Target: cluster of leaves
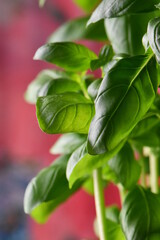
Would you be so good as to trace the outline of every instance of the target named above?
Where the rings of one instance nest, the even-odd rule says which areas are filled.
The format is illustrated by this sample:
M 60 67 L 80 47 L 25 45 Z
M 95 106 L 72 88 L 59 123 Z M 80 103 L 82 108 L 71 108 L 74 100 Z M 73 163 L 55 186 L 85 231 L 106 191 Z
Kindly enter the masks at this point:
M 149 191 L 137 185 L 141 172 L 141 162 L 135 159 L 134 149 L 143 155 L 142 149 L 145 145 L 153 149 L 160 147 L 159 133 L 160 129 L 160 98 L 157 93 L 160 74 L 159 70 L 160 54 L 160 21 L 159 0 L 105 0 L 101 1 L 95 0 L 74 0 L 77 4 L 89 12 L 98 5 L 90 17 L 84 17 L 67 22 L 50 36 L 48 43 L 38 49 L 33 59 L 49 62 L 61 68 L 61 70 L 49 69 L 42 71 L 28 87 L 25 97 L 28 102 L 36 105 L 37 118 L 41 129 L 48 134 L 63 134 L 51 149 L 52 154 L 62 155 L 48 167 L 42 170 L 29 184 L 26 191 L 24 201 L 25 212 L 30 214 L 39 222 L 45 222 L 56 207 L 68 198 L 81 187 L 85 188 L 89 193 L 93 193 L 92 178 L 93 169 L 102 168 L 102 177 L 106 186 L 110 182 L 122 185 L 128 194 L 124 201 L 120 215 L 117 208 L 115 218 L 115 208 L 107 209 L 108 240 L 142 240 L 146 239 L 155 240 L 160 238 L 160 196 Z M 76 42 L 82 39 L 104 42 L 98 56 L 88 48 Z M 102 77 L 97 79 L 93 74 L 89 74 L 88 70 L 93 71 L 99 68 L 102 72 Z

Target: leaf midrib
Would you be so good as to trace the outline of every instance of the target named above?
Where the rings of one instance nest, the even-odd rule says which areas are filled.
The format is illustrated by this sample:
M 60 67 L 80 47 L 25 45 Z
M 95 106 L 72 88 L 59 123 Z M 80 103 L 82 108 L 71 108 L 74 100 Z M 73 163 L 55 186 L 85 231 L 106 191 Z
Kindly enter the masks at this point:
M 59 113 L 60 115 L 60 111 L 61 112 L 65 109 L 69 107 L 74 106 L 75 106 L 75 104 L 77 109 L 77 105 L 84 104 L 85 105 L 90 105 L 91 109 L 92 107 L 92 103 L 78 102 L 80 103 L 73 103 L 67 104 L 61 108 L 61 109 L 56 112 L 56 113 L 51 119 L 47 125 L 46 131 L 47 130 L 50 128 L 50 127 L 53 121 L 57 116 Z M 50 103 L 46 104 L 45 108 L 46 107 L 48 106 L 46 105 L 50 105 L 49 104 L 54 102 L 54 101 L 53 99 Z M 44 110 L 43 108 L 42 112 Z

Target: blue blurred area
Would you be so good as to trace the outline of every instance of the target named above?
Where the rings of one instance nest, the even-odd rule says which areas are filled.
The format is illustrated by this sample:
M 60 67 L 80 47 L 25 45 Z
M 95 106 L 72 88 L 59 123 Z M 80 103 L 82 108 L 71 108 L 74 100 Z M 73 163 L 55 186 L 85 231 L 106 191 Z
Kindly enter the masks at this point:
M 23 198 L 25 189 L 29 181 L 32 177 L 35 172 L 35 167 L 28 164 L 22 163 L 17 163 L 8 157 L 3 155 L 0 159 L 0 240 L 28 240 L 30 239 L 27 222 L 27 217 L 24 213 L 23 206 Z

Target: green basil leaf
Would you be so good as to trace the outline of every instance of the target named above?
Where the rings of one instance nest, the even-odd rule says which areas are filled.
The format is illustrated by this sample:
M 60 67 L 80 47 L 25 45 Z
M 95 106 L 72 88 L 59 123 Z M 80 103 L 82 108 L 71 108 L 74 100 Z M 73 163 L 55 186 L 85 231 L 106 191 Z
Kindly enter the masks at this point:
M 91 60 L 92 60 L 97 58 L 96 54 L 83 45 L 74 43 L 72 42 L 60 42 L 56 43 L 49 43 L 39 48 L 35 54 L 34 59 L 37 60 L 44 60 L 44 61 L 52 63 L 69 71 L 75 71 L 73 72 L 80 71 L 84 71 L 89 69 Z
M 148 22 L 153 18 L 160 15 L 159 10 L 154 12 L 141 14 L 127 15 L 121 17 L 108 19 L 105 19 L 105 25 L 108 38 L 112 44 L 113 49 L 115 53 L 115 54 L 119 54 L 123 53 L 131 55 L 137 55 L 144 54 L 145 50 L 142 43 L 142 38 L 146 32 L 147 30 Z
M 156 56 L 158 62 L 160 65 L 160 17 L 156 18 L 155 18 L 150 21 L 148 25 L 147 33 L 149 41 L 149 43 L 153 51 Z
M 156 8 L 160 9 L 160 3 L 156 5 Z
M 119 223 L 118 225 L 117 223 L 110 220 L 111 219 L 106 219 L 107 223 L 106 222 L 107 230 L 107 239 L 112 240 L 126 240 L 126 239 L 123 232 L 121 227 Z M 96 220 L 94 223 L 94 230 L 98 238 L 99 238 L 99 232 L 97 222 Z
M 99 54 L 99 58 L 95 60 L 92 60 L 91 63 L 91 69 L 94 70 L 95 70 L 106 64 L 112 59 L 113 55 L 113 51 L 111 46 L 104 46 L 101 50 Z
M 152 103 L 155 97 L 157 89 L 157 70 L 155 65 L 155 61 L 151 60 L 153 53 L 146 53 L 148 54 L 123 59 L 118 61 L 116 65 L 111 68 L 102 81 L 96 100 L 95 105 L 96 112 L 95 116 L 92 121 L 90 127 L 88 139 L 88 152 L 91 154 L 101 154 L 105 152 L 110 151 L 116 147 L 122 140 L 126 138 L 135 126 L 141 119 L 148 110 Z
M 56 142 L 52 147 L 50 150 L 50 153 L 55 154 L 70 154 L 85 142 L 87 137 L 83 134 L 71 133 L 67 133 L 69 134 L 62 135 Z
M 37 222 L 41 224 L 43 224 L 47 222 L 50 216 L 54 211 L 57 207 L 63 203 L 72 195 L 78 190 L 82 183 L 76 183 L 74 187 L 73 185 L 73 188 L 64 192 L 62 195 L 53 200 L 46 202 L 44 202 L 39 205 L 35 208 L 33 210 L 30 214 L 33 219 Z
M 91 12 L 97 5 L 100 1 L 101 0 L 86 0 L 88 1 L 84 0 L 73 0 L 77 5 L 87 12 Z
M 90 24 L 98 21 L 105 18 L 110 18 L 122 16 L 128 14 L 132 14 L 149 12 L 157 10 L 155 5 L 159 3 L 159 0 L 140 0 L 142 1 L 136 0 L 123 0 L 119 1 L 115 0 L 103 0 L 95 10 L 92 14 L 88 22 L 88 26 Z
M 58 73 L 54 72 L 50 70 L 45 70 L 38 74 L 38 75 L 29 85 L 26 91 L 25 96 L 26 101 L 30 103 L 35 104 L 37 100 L 38 97 L 50 95 L 57 93 L 70 92 L 77 92 L 81 90 L 81 88 L 79 84 L 75 81 L 71 79 L 71 80 L 67 78 L 57 77 Z
M 108 164 L 106 164 L 102 169 L 102 178 L 107 181 L 110 182 L 114 182 L 112 183 L 118 184 L 119 180 L 117 178 L 116 173 L 112 170 Z
M 156 233 L 154 234 L 153 234 L 146 239 L 148 240 L 159 240 L 160 238 L 160 233 Z
M 106 208 L 105 215 L 106 213 L 106 218 L 112 221 L 112 222 L 119 223 L 119 218 L 120 212 L 119 208 L 115 205 L 113 205 L 111 206 Z
M 108 233 L 109 240 L 126 240 L 125 237 L 125 236 L 120 225 L 121 224 L 118 224 L 109 220 L 107 220 L 107 225 L 108 229 L 107 233 Z
M 153 127 L 157 126 L 160 122 L 160 118 L 159 113 L 154 112 L 150 111 L 152 112 L 148 112 L 144 117 L 135 127 L 131 133 L 130 136 L 131 139 L 135 137 L 138 137 L 146 133 L 152 129 Z
M 110 159 L 120 150 L 124 143 L 123 141 L 121 144 L 111 151 L 104 154 L 95 156 L 88 154 L 86 147 L 86 143 L 85 143 L 77 149 L 74 151 L 69 160 L 67 166 L 66 174 L 69 181 L 69 186 L 71 187 L 77 179 L 79 179 L 83 177 L 91 175 L 94 169 L 102 166 Z
M 132 149 L 128 143 L 126 143 L 123 147 L 112 159 L 108 161 L 108 164 L 113 171 L 114 171 L 116 176 L 119 181 L 126 189 L 130 189 L 133 188 L 139 179 L 141 171 L 141 168 L 137 161 L 136 161 L 134 157 L 134 153 Z
M 134 136 L 134 137 L 130 139 L 131 143 L 131 144 L 135 145 L 135 149 L 137 145 L 141 146 L 144 147 L 142 146 L 155 147 L 159 147 L 160 145 L 160 130 L 159 126 L 156 126 L 149 131 L 142 134 L 138 136 Z
M 96 96 L 97 96 L 100 85 L 101 85 L 102 79 L 98 79 L 94 80 L 89 86 L 88 89 L 88 93 L 90 97 L 94 100 L 95 100 Z
M 44 202 L 39 205 L 35 208 L 33 210 L 30 214 L 30 215 L 37 223 L 42 224 L 46 223 L 48 220 L 50 216 L 58 206 L 67 200 L 67 198 L 63 197 L 65 198 L 61 197 L 63 198 L 58 198 L 52 201 L 46 202 Z
M 45 203 L 49 202 L 49 206 L 52 206 L 52 210 L 58 206 L 61 202 L 66 200 L 70 195 L 80 187 L 79 185 L 74 188 L 70 190 L 68 187 L 68 182 L 66 178 L 66 167 L 69 156 L 65 154 L 65 156 L 59 158 L 50 166 L 42 170 L 36 177 L 32 179 L 27 188 L 25 193 L 24 200 L 24 209 L 26 213 L 30 213 L 40 205 L 44 203 L 44 208 L 46 207 Z
M 157 195 L 150 192 L 146 190 L 139 186 L 138 186 L 130 192 L 125 199 L 120 216 L 121 216 L 121 224 L 127 240 L 141 240 L 148 239 L 149 236 L 153 234 L 160 234 L 160 213 L 159 215 L 160 209 L 160 195 Z
M 85 98 L 81 95 L 77 93 L 65 93 L 61 94 L 57 94 L 45 97 L 42 97 L 38 98 L 36 106 L 37 112 L 37 116 L 40 127 L 43 131 L 50 134 L 74 132 L 86 134 L 88 133 L 89 126 L 92 119 L 94 115 L 94 106 L 91 101 Z
M 74 41 L 82 39 L 85 39 L 97 41 L 106 41 L 107 39 L 106 30 L 105 32 L 104 24 L 104 20 L 103 20 L 96 22 L 98 23 L 92 24 L 86 28 L 86 25 L 89 18 L 87 17 L 81 17 L 83 18 L 78 18 L 67 22 L 63 25 L 58 28 L 49 38 L 48 42 L 53 43 L 53 42 Z
M 93 196 L 94 195 L 94 191 L 93 178 L 91 177 L 87 179 L 84 183 L 82 187 L 84 190 L 85 191 L 89 194 Z
M 157 94 L 154 102 L 152 106 L 153 110 L 155 111 L 156 110 L 157 111 L 158 109 L 158 113 L 159 115 L 160 105 L 160 95 L 158 94 Z

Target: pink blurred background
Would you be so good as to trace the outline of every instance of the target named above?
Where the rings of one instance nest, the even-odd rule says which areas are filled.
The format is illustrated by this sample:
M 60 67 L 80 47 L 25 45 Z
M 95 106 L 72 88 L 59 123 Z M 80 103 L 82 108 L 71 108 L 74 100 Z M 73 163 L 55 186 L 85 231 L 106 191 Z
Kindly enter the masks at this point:
M 48 0 L 44 8 L 40 9 L 38 6 L 38 0 L 4 0 L 0 0 L 0 156 L 7 154 L 12 159 L 20 164 L 24 163 L 30 165 L 34 163 L 40 168 L 49 164 L 55 157 L 49 154 L 49 148 L 50 148 L 58 136 L 48 135 L 44 134 L 39 128 L 37 122 L 35 112 L 35 107 L 26 103 L 23 96 L 28 84 L 33 80 L 40 70 L 52 66 L 38 61 L 33 61 L 32 59 L 36 49 L 45 43 L 49 35 L 60 25 L 67 20 L 76 17 L 84 15 L 82 11 L 76 7 L 72 0 Z M 29 240 L 63 240 L 96 239 L 93 230 L 93 222 L 95 215 L 94 198 L 81 190 L 64 204 L 57 209 L 51 217 L 47 224 L 43 225 L 39 225 L 28 217 L 28 230 L 30 234 Z M 119 198 L 117 190 L 113 186 L 109 186 L 105 193 L 106 197 L 106 204 L 119 203 Z M 93 49 L 97 49 L 96 45 L 91 42 L 90 47 Z

